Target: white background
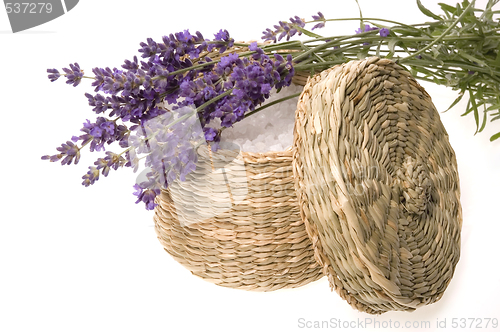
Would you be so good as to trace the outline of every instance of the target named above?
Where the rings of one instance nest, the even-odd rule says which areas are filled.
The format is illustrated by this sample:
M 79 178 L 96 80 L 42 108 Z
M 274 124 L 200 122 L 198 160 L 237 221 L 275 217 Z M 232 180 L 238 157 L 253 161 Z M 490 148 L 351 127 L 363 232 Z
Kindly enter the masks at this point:
M 83 187 L 80 179 L 100 153 L 84 153 L 78 165 L 64 166 L 40 160 L 41 155 L 56 153 L 55 148 L 78 133 L 85 119 L 95 119 L 83 92 L 93 92 L 88 81 L 74 88 L 59 81 L 52 83 L 47 79 L 46 69 L 66 67 L 71 62 L 78 62 L 90 75 L 92 67 L 118 66 L 138 53 L 139 43 L 149 37 L 159 40 L 162 35 L 188 29 L 192 32 L 199 30 L 209 39 L 221 28 L 228 29 L 236 40 L 259 39 L 264 29 L 293 15 L 309 18 L 320 9 L 328 18 L 355 17 L 359 14 L 354 1 L 329 0 L 244 2 L 230 1 L 107 1 L 85 0 L 61 18 L 24 32 L 12 35 L 5 10 L 0 10 L 1 175 L 2 179 L 0 237 L 0 331 L 94 331 L 297 331 L 300 317 L 307 321 L 375 319 L 381 324 L 430 321 L 434 330 L 437 320 L 445 320 L 449 330 L 453 318 L 500 318 L 500 293 L 498 191 L 500 184 L 498 172 L 500 140 L 490 144 L 489 137 L 500 129 L 498 123 L 489 123 L 484 133 L 474 136 L 475 126 L 472 116 L 460 117 L 466 106 L 461 104 L 441 116 L 458 159 L 464 217 L 462 236 L 462 255 L 453 279 L 441 301 L 411 313 L 394 312 L 375 317 L 355 311 L 335 293 L 330 291 L 326 278 L 298 289 L 263 293 L 248 292 L 218 287 L 193 276 L 163 250 L 155 235 L 151 212 L 134 203 L 135 198 L 132 194 L 135 175 L 129 169 L 114 171 L 91 187 Z M 365 16 L 387 18 L 409 23 L 419 23 L 426 20 L 412 0 L 371 1 L 359 0 Z M 456 98 L 456 91 L 424 83 L 439 110 L 444 110 Z M 355 31 L 357 22 L 330 24 L 329 33 L 334 34 Z M 436 1 L 422 1 L 429 8 L 438 12 Z M 478 1 L 480 7 L 487 1 Z

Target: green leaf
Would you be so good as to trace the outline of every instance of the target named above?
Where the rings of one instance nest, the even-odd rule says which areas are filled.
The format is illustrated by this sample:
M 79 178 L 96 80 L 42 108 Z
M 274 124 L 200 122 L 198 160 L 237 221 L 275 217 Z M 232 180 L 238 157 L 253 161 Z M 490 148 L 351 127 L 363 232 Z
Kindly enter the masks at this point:
M 475 57 L 467 53 L 462 50 L 458 50 L 459 55 L 466 59 L 481 65 L 487 67 L 487 66 L 486 62 L 483 61 L 478 59 Z
M 298 26 L 294 27 L 299 31 L 310 37 L 317 38 L 323 38 L 322 36 L 314 33 L 308 30 L 302 28 Z
M 455 14 L 458 16 L 460 16 L 463 12 L 462 8 L 461 8 L 459 3 L 457 3 L 456 6 L 456 10 Z
M 500 104 L 494 104 L 490 106 L 490 108 L 489 106 L 487 110 L 490 111 L 497 109 L 497 110 L 500 109 Z
M 486 37 L 482 47 L 484 53 L 492 52 L 492 55 L 496 54 L 498 55 L 499 54 L 498 51 L 500 44 L 500 42 L 496 39 L 494 39 Z M 495 65 L 499 65 L 500 64 L 500 60 L 499 63 L 495 62 Z M 498 56 L 497 58 L 497 62 L 498 60 Z
M 471 100 L 470 96 L 468 102 L 466 109 L 466 110 L 467 111 L 460 116 L 464 116 L 468 114 L 473 110 L 471 106 L 471 102 L 470 98 Z
M 436 64 L 442 66 L 444 65 L 444 62 L 442 60 L 438 59 L 426 54 L 421 54 L 422 57 L 424 61 L 426 61 L 429 65 L 432 64 Z
M 436 29 L 433 31 L 432 30 L 431 36 L 436 37 L 438 37 L 442 35 L 445 30 L 445 29 L 438 28 Z
M 483 121 L 481 126 L 478 132 L 482 132 L 486 125 L 487 116 L 487 112 L 485 104 L 484 106 Z
M 496 51 L 498 52 L 494 63 L 495 66 L 500 67 L 500 52 Z
M 477 134 L 479 131 L 479 113 L 478 108 L 476 102 L 476 97 L 473 93 L 472 90 L 469 90 L 470 100 L 472 107 L 473 112 L 474 110 L 474 117 L 476 124 L 476 130 L 475 134 Z
M 500 132 L 496 134 L 494 134 L 494 135 L 490 137 L 490 141 L 492 142 L 499 138 L 500 138 Z
M 400 42 L 400 39 L 396 38 L 391 38 L 388 43 L 389 50 L 392 52 L 395 52 L 395 47 L 398 42 Z
M 414 66 L 413 69 L 417 72 L 419 72 L 425 74 L 427 76 L 432 76 L 430 77 L 434 76 L 434 72 L 433 72 L 429 70 L 424 67 L 420 67 Z
M 393 32 L 397 34 L 400 34 L 404 36 L 413 36 L 418 37 L 423 35 L 421 34 L 425 33 L 420 29 L 411 29 L 406 27 L 396 26 L 398 27 L 393 27 L 391 28 L 391 32 Z
M 382 44 L 382 42 L 379 42 L 376 50 L 376 56 L 379 57 L 380 57 L 380 51 Z M 387 57 L 389 57 L 388 55 Z M 392 55 L 391 56 L 392 58 Z
M 390 51 L 386 57 L 387 58 L 392 58 L 395 53 L 395 48 L 396 44 L 400 42 L 401 40 L 398 38 L 391 38 L 390 40 L 389 38 L 388 45 L 389 51 Z
M 500 119 L 500 114 L 492 118 L 491 119 L 490 121 L 492 122 Z
M 444 3 L 438 3 L 438 5 L 440 5 L 443 11 L 450 13 L 454 15 L 455 15 L 457 10 L 456 8 L 451 6 Z
M 464 94 L 463 90 L 459 95 L 454 101 L 443 113 L 448 111 L 452 108 L 457 104 L 460 102 L 464 95 Z
M 368 57 L 369 49 L 370 48 L 365 48 L 367 49 L 364 49 L 357 53 L 357 58 L 360 60 L 362 60 Z
M 437 20 L 442 20 L 442 18 L 437 15 L 433 13 L 429 10 L 423 6 L 420 0 L 417 0 L 417 5 L 421 12 L 425 15 L 429 17 L 433 18 Z

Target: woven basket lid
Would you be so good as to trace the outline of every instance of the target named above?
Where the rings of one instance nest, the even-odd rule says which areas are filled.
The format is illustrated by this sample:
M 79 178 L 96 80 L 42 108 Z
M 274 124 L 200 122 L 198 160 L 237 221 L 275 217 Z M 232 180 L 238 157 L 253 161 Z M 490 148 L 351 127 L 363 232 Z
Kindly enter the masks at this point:
M 313 244 L 316 259 L 322 266 L 332 288 L 354 308 L 368 313 L 377 314 L 392 310 L 411 311 L 423 305 L 433 303 L 441 298 L 452 277 L 459 258 L 462 217 L 456 158 L 438 114 L 428 94 L 405 69 L 390 60 L 373 57 L 360 61 L 353 61 L 324 71 L 310 79 L 299 99 L 294 132 L 294 177 L 302 217 Z

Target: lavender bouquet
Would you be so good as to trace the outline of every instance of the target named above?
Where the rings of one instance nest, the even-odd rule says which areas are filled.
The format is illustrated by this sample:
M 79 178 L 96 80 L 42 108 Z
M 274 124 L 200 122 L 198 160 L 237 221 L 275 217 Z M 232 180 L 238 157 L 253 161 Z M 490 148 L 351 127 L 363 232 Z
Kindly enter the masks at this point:
M 140 44 L 139 55 L 124 61 L 120 68 L 92 68 L 93 76 L 87 76 L 77 63 L 71 64 L 61 72 L 56 69 L 47 69 L 49 79 L 53 82 L 64 76 L 67 84 L 78 86 L 84 78 L 90 80 L 95 92 L 85 94 L 92 111 L 98 115 L 95 121 L 86 120 L 79 134 L 57 148 L 58 154 L 42 156 L 42 160 L 60 161 L 62 165 L 78 164 L 83 147 L 89 146 L 90 151 L 105 151 L 105 146 L 116 142 L 123 151 L 116 153 L 107 150 L 104 156 L 97 159 L 82 178 L 84 186 L 92 185 L 102 176 L 106 177 L 113 168 L 130 167 L 137 172 L 141 158 L 145 160 L 147 181 L 134 184 L 136 203 L 143 202 L 148 210 L 154 209 L 156 196 L 174 180 L 184 180 L 186 175 L 196 169 L 197 149 L 201 144 L 208 144 L 216 151 L 226 128 L 272 105 L 299 96 L 294 94 L 264 104 L 274 90 L 278 95 L 283 87 L 289 86 L 297 73 L 314 74 L 335 65 L 372 56 L 388 58 L 407 68 L 415 78 L 450 87 L 460 93 L 450 109 L 468 93 L 469 100 L 465 115 L 473 114 L 476 125 L 476 134 L 484 129 L 488 120 L 500 120 L 500 23 L 494 16 L 500 12 L 492 8 L 500 0 L 489 0 L 485 8 L 475 8 L 475 1 L 463 0 L 454 7 L 441 3 L 442 14 L 438 15 L 428 10 L 417 0 L 417 7 L 432 21 L 410 25 L 390 20 L 363 17 L 360 10 L 360 18 L 326 19 L 320 11 L 309 22 L 296 16 L 263 31 L 263 43 L 237 43 L 225 29 L 217 32 L 212 39 L 206 39 L 199 31 L 192 35 L 188 30 L 165 36 L 158 42 L 150 38 Z M 352 21 L 360 24 L 352 35 L 322 36 L 314 32 L 332 21 Z M 490 137 L 492 141 L 500 137 L 500 132 Z

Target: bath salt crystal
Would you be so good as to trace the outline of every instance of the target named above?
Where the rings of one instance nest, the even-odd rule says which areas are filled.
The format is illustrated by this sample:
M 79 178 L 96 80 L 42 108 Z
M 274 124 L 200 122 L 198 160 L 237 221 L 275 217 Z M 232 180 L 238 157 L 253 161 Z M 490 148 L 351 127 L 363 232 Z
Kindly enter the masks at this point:
M 262 142 L 259 142 L 255 144 L 255 146 L 256 150 L 261 151 L 265 150 L 266 148 L 266 143 Z
M 221 142 L 231 142 L 240 146 L 241 150 L 247 152 L 256 152 L 283 151 L 293 144 L 293 129 L 295 121 L 295 113 L 298 97 L 295 98 L 273 105 L 234 124 L 233 127 L 225 129 L 222 133 Z M 284 87 L 278 94 L 274 88 L 270 96 L 263 105 L 293 94 L 299 93 L 303 90 L 302 86 L 292 84 L 290 87 Z
M 276 144 L 271 146 L 270 146 L 268 150 L 271 151 L 281 151 L 285 149 L 283 149 L 281 144 Z

